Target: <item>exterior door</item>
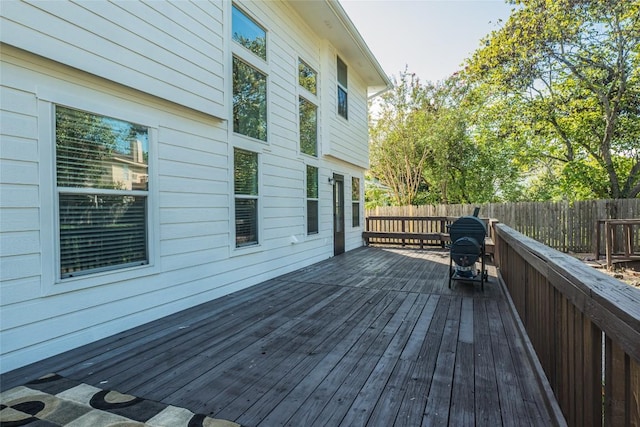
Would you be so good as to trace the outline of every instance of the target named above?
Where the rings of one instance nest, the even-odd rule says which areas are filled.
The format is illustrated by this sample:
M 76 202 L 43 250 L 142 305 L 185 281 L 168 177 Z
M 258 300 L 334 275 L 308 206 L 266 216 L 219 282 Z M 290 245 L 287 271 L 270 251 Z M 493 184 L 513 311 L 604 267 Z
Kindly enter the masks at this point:
M 344 176 L 336 174 L 333 174 L 334 183 L 333 190 L 333 214 L 334 222 L 333 220 L 334 236 L 334 255 L 339 255 L 345 252 L 345 218 L 344 183 Z

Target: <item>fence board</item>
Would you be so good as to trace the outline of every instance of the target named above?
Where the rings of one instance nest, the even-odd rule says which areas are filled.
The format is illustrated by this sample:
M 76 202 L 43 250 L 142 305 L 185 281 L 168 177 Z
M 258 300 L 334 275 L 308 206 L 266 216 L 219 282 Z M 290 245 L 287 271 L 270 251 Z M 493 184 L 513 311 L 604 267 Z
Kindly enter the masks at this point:
M 640 199 L 618 199 L 616 200 L 595 200 L 570 202 L 530 202 L 473 204 L 378 207 L 367 211 L 366 216 L 420 216 L 424 217 L 443 216 L 454 217 L 471 214 L 476 206 L 480 206 L 480 216 L 498 219 L 502 223 L 544 244 L 562 252 L 593 253 L 596 246 L 597 230 L 597 221 L 607 219 L 640 219 Z M 640 251 L 640 230 L 633 234 L 632 244 L 636 252 Z M 620 253 L 624 252 L 624 241 L 620 237 L 616 243 L 615 252 Z M 604 233 L 600 233 L 600 247 L 605 248 Z

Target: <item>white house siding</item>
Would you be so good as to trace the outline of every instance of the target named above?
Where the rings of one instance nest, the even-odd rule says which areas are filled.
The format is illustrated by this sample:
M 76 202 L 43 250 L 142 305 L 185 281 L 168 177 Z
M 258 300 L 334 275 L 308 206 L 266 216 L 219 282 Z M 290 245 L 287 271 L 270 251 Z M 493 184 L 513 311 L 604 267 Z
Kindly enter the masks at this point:
M 363 92 L 362 87 L 357 78 L 348 71 L 348 121 L 336 114 L 335 119 L 330 121 L 328 130 L 330 141 L 330 148 L 327 154 L 331 156 L 351 163 L 365 169 L 369 168 L 368 145 L 368 124 L 366 91 Z M 337 103 L 337 92 L 331 94 L 332 103 Z M 332 81 L 337 78 L 334 65 Z M 337 107 L 333 107 L 333 111 L 337 111 Z
M 134 36 L 137 51 L 156 36 L 181 33 L 181 37 L 207 38 L 207 52 L 224 50 L 223 58 L 205 60 L 207 67 L 197 68 L 198 82 L 182 81 L 180 88 L 161 85 L 174 82 L 175 66 L 190 67 L 198 53 L 175 50 L 171 54 L 194 55 L 190 61 L 166 56 L 162 62 L 174 69 L 154 70 L 158 76 L 145 75 L 160 87 L 153 90 L 140 74 L 129 81 L 103 59 L 88 57 L 103 50 L 95 48 L 90 53 L 60 48 L 61 39 L 43 43 L 49 48 L 37 50 L 34 43 L 7 36 L 5 24 L 21 8 L 33 8 L 41 15 L 48 6 L 10 5 L 11 11 L 2 21 L 2 39 L 47 57 L 2 44 L 0 95 L 1 144 L 0 153 L 0 372 L 4 372 L 198 304 L 333 256 L 332 187 L 327 181 L 335 172 L 345 177 L 345 221 L 347 250 L 362 246 L 361 227 L 351 228 L 351 176 L 363 179 L 366 151 L 366 88 L 353 73 L 349 75 L 349 122 L 336 115 L 335 99 L 335 51 L 311 32 L 302 20 L 283 2 L 240 3 L 269 31 L 269 141 L 265 143 L 234 136 L 223 117 L 231 116 L 230 95 L 212 96 L 203 104 L 198 95 L 230 92 L 229 65 L 231 58 L 230 41 L 224 37 L 221 22 L 230 17 L 229 2 L 133 2 L 82 4 L 83 11 L 68 18 L 84 16 L 83 26 L 97 9 L 117 7 L 124 14 L 141 29 L 153 26 L 154 37 Z M 150 128 L 150 265 L 61 280 L 56 280 L 55 249 L 54 175 L 52 107 L 55 103 L 145 125 Z M 234 145 L 260 153 L 260 246 L 236 249 L 234 239 L 233 154 Z M 317 158 L 298 154 L 298 102 L 297 63 L 300 56 L 320 74 L 319 145 L 332 149 Z M 319 234 L 306 236 L 306 164 L 319 167 Z M 53 26 L 54 16 L 69 13 L 60 4 L 37 22 Z M 132 61 L 139 65 L 170 54 L 163 49 Z M 207 77 L 202 74 L 210 64 L 212 68 L 207 90 L 198 90 Z M 211 34 L 202 28 L 203 20 L 217 23 Z M 87 63 L 96 61 L 107 69 L 103 74 Z M 101 34 L 103 22 L 98 20 L 91 31 Z M 21 32 L 29 38 L 45 27 Z M 212 104 L 227 102 L 221 114 Z M 83 43 L 71 36 L 65 42 Z M 76 55 L 85 55 L 82 65 Z M 65 22 L 65 32 L 73 29 Z
M 1 3 L 0 31 L 3 42 L 122 84 L 219 117 L 226 117 L 228 113 L 224 103 L 225 68 L 224 61 L 223 1 L 208 2 L 168 1 L 150 2 L 128 1 L 115 2 L 99 1 L 86 1 L 63 4 L 57 1 L 28 2 L 8 0 Z

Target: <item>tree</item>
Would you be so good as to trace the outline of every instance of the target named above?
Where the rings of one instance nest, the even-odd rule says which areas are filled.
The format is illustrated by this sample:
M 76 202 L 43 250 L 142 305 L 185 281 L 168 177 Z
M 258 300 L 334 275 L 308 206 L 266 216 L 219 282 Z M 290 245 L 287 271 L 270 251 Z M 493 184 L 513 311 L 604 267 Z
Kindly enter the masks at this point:
M 415 75 L 405 72 L 400 77 L 400 81 L 395 81 L 394 90 L 382 94 L 382 99 L 377 117 L 370 117 L 370 144 L 371 174 L 390 189 L 394 203 L 398 205 L 414 205 L 420 189 L 425 183 L 423 174 L 425 164 L 431 152 L 427 142 L 430 104 L 427 91 Z
M 636 197 L 640 191 L 640 0 L 515 0 L 516 8 L 504 26 L 485 39 L 485 46 L 477 51 L 469 61 L 466 75 L 476 82 L 483 82 L 494 87 L 494 98 L 511 99 L 510 104 L 519 111 L 522 125 L 511 127 L 509 138 L 529 138 L 530 152 L 538 154 L 542 164 L 553 163 L 551 170 L 558 174 L 556 183 L 567 197 Z
M 486 100 L 490 99 L 482 92 L 484 88 L 472 86 L 461 74 L 455 74 L 438 84 L 434 106 L 437 113 L 437 119 L 431 129 L 431 134 L 436 141 L 437 150 L 432 162 L 428 163 L 430 170 L 427 176 L 432 177 L 432 182 L 438 184 L 439 192 L 434 194 L 434 185 L 431 190 L 433 203 L 482 203 L 495 201 L 514 200 L 519 193 L 517 184 L 518 166 L 511 161 L 517 154 L 512 145 L 506 143 L 500 137 L 500 131 L 496 133 L 487 117 L 492 114 L 501 116 L 504 110 Z
M 399 205 L 437 203 L 477 203 L 501 200 L 512 200 L 518 192 L 515 184 L 518 170 L 509 160 L 514 156 L 510 146 L 504 144 L 490 131 L 491 123 L 482 116 L 488 111 L 486 97 L 482 96 L 457 74 L 441 82 L 422 84 L 416 76 L 405 72 L 395 86 L 395 90 L 384 94 L 379 109 L 379 115 L 370 124 L 371 175 L 392 191 L 393 203 Z

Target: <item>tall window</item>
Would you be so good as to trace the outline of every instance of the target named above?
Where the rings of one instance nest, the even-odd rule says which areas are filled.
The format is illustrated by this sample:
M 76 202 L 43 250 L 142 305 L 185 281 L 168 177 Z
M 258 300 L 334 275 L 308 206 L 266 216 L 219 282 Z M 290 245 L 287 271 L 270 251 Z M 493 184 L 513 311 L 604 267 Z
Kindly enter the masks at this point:
M 348 120 L 348 111 L 347 76 L 347 66 L 338 56 L 337 61 L 337 92 L 338 110 L 338 114 Z
M 300 145 L 300 149 L 302 153 L 313 156 L 317 156 L 317 106 L 302 97 L 299 98 Z
M 306 90 L 315 96 L 317 93 L 317 73 L 307 64 L 303 60 L 299 59 L 298 67 L 299 73 L 299 85 Z
M 310 66 L 300 59 L 298 63 L 299 79 L 299 84 L 301 96 L 299 98 L 299 121 L 300 143 L 300 151 L 305 154 L 316 157 L 318 153 L 317 146 L 318 135 L 317 132 L 317 74 Z
M 307 187 L 306 191 L 307 201 L 307 234 L 314 234 L 318 233 L 318 168 L 313 166 L 307 165 L 306 169 L 307 175 Z
M 235 148 L 234 151 L 234 178 L 236 247 L 258 244 L 258 157 L 257 153 L 247 151 Z
M 264 60 L 266 60 L 266 31 L 252 19 L 234 5 L 232 9 L 232 39 Z
M 352 177 L 352 227 L 360 227 L 360 179 L 358 178 Z
M 233 56 L 233 128 L 234 132 L 264 141 L 267 141 L 267 84 L 266 75 L 246 63 Z
M 260 66 L 264 67 L 267 56 L 266 31 L 252 19 L 234 5 L 232 9 L 232 39 L 245 49 L 234 48 L 234 53 L 232 67 L 233 76 L 232 80 L 233 88 L 232 92 L 233 102 L 233 131 L 240 134 L 267 142 L 267 75 L 259 69 Z
M 101 271 L 148 264 L 148 165 L 149 145 L 148 128 L 128 122 L 56 105 L 55 111 L 56 163 L 56 185 L 58 206 L 60 277 L 65 278 Z

